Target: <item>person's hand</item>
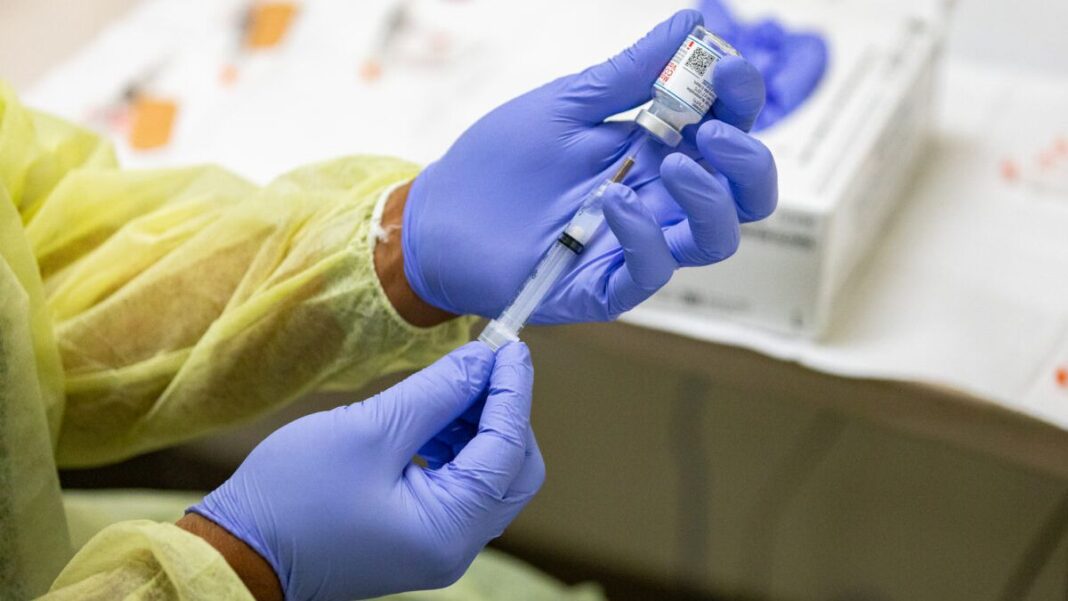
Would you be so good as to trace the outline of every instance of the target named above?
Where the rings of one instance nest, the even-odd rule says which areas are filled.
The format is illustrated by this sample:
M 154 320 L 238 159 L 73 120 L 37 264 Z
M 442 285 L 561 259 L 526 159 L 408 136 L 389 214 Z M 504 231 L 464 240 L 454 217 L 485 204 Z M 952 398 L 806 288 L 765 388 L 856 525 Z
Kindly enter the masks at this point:
M 370 400 L 301 418 L 267 437 L 229 480 L 190 510 L 221 526 L 264 557 L 276 573 L 287 600 L 350 600 L 410 590 L 443 587 L 458 579 L 489 540 L 499 536 L 542 485 L 545 467 L 529 423 L 533 372 L 528 351 L 522 343 L 508 344 L 496 354 L 481 343 L 470 343 Z M 449 451 L 435 454 L 430 470 L 411 462 L 419 449 L 430 441 L 448 440 Z
M 446 154 L 419 174 L 408 194 L 401 231 L 404 271 L 408 283 L 420 299 L 445 312 L 497 317 L 589 192 L 608 177 L 643 131 L 630 122 L 604 122 L 607 118 L 649 101 L 654 81 L 702 16 L 693 10 L 680 12 L 657 27 L 633 47 L 602 64 L 545 85 L 494 110 L 466 131 Z M 538 324 L 609 320 L 639 304 L 667 282 L 677 267 L 708 265 L 729 257 L 739 245 L 739 223 L 765 218 L 777 203 L 777 176 L 771 153 L 747 133 L 763 106 L 765 93 L 760 73 L 744 60 L 730 57 L 718 64 L 713 81 L 718 95 L 709 119 L 684 131 L 684 143 L 673 153 L 650 141 L 627 180 L 631 187 L 611 186 L 604 200 L 608 227 L 587 246 L 574 270 L 563 277 L 531 319 Z
M 794 32 L 785 30 L 778 22 L 771 18 L 752 23 L 742 23 L 735 19 L 723 0 L 699 0 L 698 5 L 704 16 L 708 28 L 728 41 L 762 73 L 767 85 L 767 104 L 755 123 L 754 129 L 760 131 L 778 122 L 798 108 L 814 91 L 824 75 L 828 64 L 828 47 L 823 37 L 813 32 Z

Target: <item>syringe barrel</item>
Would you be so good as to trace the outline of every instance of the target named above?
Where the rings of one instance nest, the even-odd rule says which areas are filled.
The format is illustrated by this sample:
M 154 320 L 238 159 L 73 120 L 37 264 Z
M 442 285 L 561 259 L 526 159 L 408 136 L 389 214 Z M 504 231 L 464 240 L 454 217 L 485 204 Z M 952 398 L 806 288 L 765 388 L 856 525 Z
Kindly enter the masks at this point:
M 499 317 L 491 322 L 478 338 L 495 350 L 508 342 L 518 340 L 518 333 L 561 276 L 573 267 L 578 256 L 577 251 L 557 240 L 544 256 L 524 284 L 516 298 Z
M 561 235 L 552 245 L 523 285 L 515 300 L 506 308 L 498 318 L 490 322 L 480 335 L 478 339 L 496 350 L 505 344 L 517 340 L 519 332 L 559 279 L 575 265 L 577 258 L 596 233 L 604 221 L 603 210 L 603 196 L 612 179 L 603 183 L 594 191 L 588 195 Z M 625 176 L 635 161 L 629 157 L 617 175 L 619 181 Z

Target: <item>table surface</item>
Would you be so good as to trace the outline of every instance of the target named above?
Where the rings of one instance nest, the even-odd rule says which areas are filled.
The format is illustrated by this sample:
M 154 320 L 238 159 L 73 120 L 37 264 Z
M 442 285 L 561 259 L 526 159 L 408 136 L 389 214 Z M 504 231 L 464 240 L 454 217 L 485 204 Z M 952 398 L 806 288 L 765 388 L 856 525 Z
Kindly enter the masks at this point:
M 825 406 L 910 433 L 944 441 L 1062 477 L 1068 476 L 1068 432 L 1035 418 L 1008 411 L 989 402 L 948 389 L 923 384 L 838 377 L 754 352 L 720 344 L 686 339 L 625 324 L 603 326 L 576 326 L 539 334 L 565 343 L 580 341 L 602 353 L 628 355 L 653 367 L 660 365 L 687 368 L 754 394 L 793 398 L 800 402 Z M 22 90 L 76 52 L 102 28 L 136 4 L 136 0 L 100 0 L 72 3 L 55 0 L 10 0 L 0 5 L 0 75 Z

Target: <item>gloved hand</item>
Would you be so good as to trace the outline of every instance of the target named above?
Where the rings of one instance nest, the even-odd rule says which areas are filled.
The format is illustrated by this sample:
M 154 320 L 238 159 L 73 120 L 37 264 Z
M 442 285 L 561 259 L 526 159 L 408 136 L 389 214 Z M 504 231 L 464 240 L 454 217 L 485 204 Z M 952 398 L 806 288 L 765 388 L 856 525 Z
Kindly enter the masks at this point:
M 481 343 L 470 343 L 370 400 L 301 418 L 270 435 L 252 453 L 229 480 L 189 510 L 210 519 L 256 550 L 276 571 L 287 600 L 346 600 L 449 585 L 459 578 L 488 541 L 500 535 L 541 486 L 545 468 L 529 424 L 533 373 L 527 348 L 521 343 L 508 344 L 496 354 Z M 425 469 L 411 462 L 418 449 L 474 405 L 481 409 L 477 430 L 461 441 L 453 436 L 455 451 L 439 469 Z
M 763 74 L 767 87 L 767 104 L 756 122 L 754 130 L 762 130 L 781 120 L 800 106 L 813 92 L 825 73 L 828 61 L 828 48 L 824 39 L 814 32 L 788 32 L 772 18 L 749 24 L 742 23 L 736 20 L 722 0 L 699 0 L 698 7 L 703 13 L 707 27 L 728 41 Z
M 631 48 L 604 63 L 557 80 L 513 100 L 489 113 L 464 133 L 443 158 L 429 166 L 417 177 L 407 198 L 402 229 L 404 272 L 411 287 L 422 300 L 448 312 L 495 317 L 512 300 L 525 278 L 580 205 L 582 198 L 610 175 L 631 145 L 642 136 L 640 128 L 629 122 L 605 122 L 606 118 L 648 102 L 655 79 L 702 16 L 692 9 L 675 14 Z M 574 270 L 563 277 L 531 319 L 538 324 L 611 320 L 640 303 L 668 281 L 676 267 L 713 264 L 730 256 L 739 244 L 739 222 L 761 219 L 772 213 L 777 201 L 777 178 L 773 158 L 761 143 L 747 135 L 764 102 L 764 85 L 759 73 L 746 61 L 732 57 L 718 64 L 713 81 L 719 96 L 706 122 L 687 128 L 678 153 L 650 141 L 627 180 L 632 189 L 616 184 L 605 196 L 605 214 L 610 231 L 604 231 L 587 246 Z

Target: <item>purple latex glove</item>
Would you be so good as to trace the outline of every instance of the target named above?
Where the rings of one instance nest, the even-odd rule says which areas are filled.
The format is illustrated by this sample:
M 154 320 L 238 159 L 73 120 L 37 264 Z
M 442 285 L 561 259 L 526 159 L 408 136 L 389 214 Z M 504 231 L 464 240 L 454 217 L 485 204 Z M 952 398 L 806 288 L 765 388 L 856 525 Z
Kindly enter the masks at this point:
M 755 123 L 754 129 L 759 131 L 776 123 L 794 111 L 813 93 L 826 71 L 828 63 L 828 46 L 820 35 L 810 32 L 788 32 L 774 19 L 767 19 L 751 24 L 744 24 L 736 20 L 722 0 L 698 0 L 698 7 L 705 17 L 706 27 L 734 45 L 764 76 L 767 88 L 767 104 Z
M 230 479 L 190 510 L 216 523 L 252 547 L 273 566 L 288 601 L 359 599 L 410 590 L 442 587 L 457 581 L 486 543 L 500 535 L 542 485 L 545 467 L 529 423 L 533 373 L 527 348 L 521 343 L 509 344 L 496 353 L 477 341 L 461 348 L 390 389 L 366 401 L 301 418 L 271 434 L 249 456 Z M 428 470 L 411 462 L 417 450 L 472 408 L 477 407 L 476 427 L 462 440 L 455 439 L 447 462 Z
M 408 196 L 402 231 L 405 274 L 414 292 L 425 301 L 449 312 L 494 317 L 513 299 L 523 281 L 578 208 L 584 196 L 608 178 L 643 133 L 631 122 L 604 122 L 608 118 L 649 101 L 655 79 L 702 17 L 696 10 L 678 12 L 630 48 L 606 62 L 542 86 L 495 109 L 467 130 L 440 160 L 429 166 L 415 181 Z M 625 186 L 611 186 L 604 197 L 607 228 L 589 243 L 572 271 L 564 275 L 531 318 L 533 323 L 565 323 L 609 320 L 641 303 L 668 281 L 676 268 L 707 265 L 728 258 L 739 245 L 739 222 L 763 219 L 777 204 L 777 173 L 769 150 L 747 133 L 764 104 L 764 83 L 759 73 L 744 60 L 731 57 L 717 64 L 713 81 L 718 97 L 707 120 L 686 130 L 677 153 L 654 143 L 647 144 Z

